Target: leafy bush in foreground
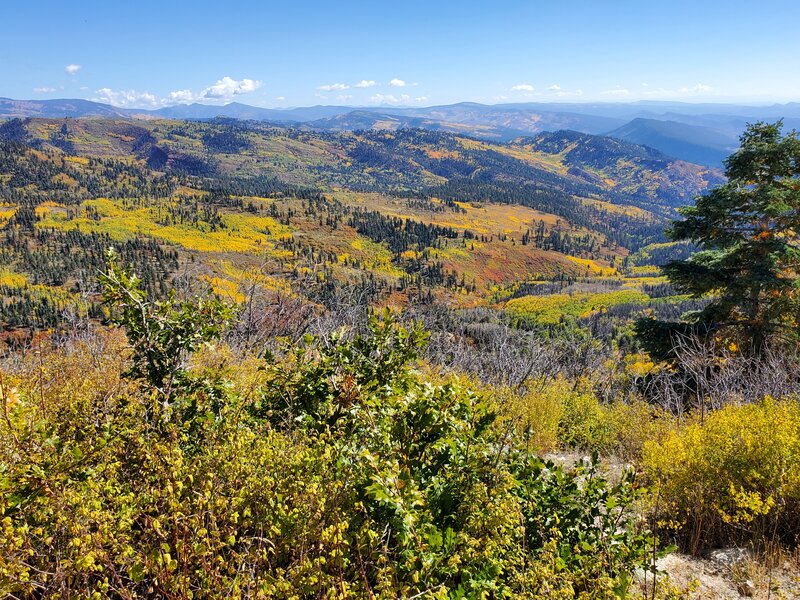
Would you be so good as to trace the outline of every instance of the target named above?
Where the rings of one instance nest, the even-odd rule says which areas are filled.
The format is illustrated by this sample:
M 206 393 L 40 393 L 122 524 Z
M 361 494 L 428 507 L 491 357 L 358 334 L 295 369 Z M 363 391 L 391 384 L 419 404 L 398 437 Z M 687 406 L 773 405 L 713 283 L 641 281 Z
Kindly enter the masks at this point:
M 181 367 L 167 389 L 145 369 L 128 369 L 122 379 L 123 353 L 95 356 L 86 349 L 53 351 L 40 363 L 28 360 L 15 375 L 3 375 L 0 438 L 0 592 L 17 596 L 206 597 L 612 597 L 625 593 L 632 570 L 646 559 L 648 535 L 638 529 L 631 508 L 639 493 L 630 476 L 611 486 L 590 463 L 568 471 L 527 453 L 513 435 L 498 425 L 491 401 L 474 394 L 457 380 L 434 387 L 410 368 L 425 338 L 421 330 L 400 328 L 388 314 L 373 318 L 366 338 L 314 340 L 273 365 L 247 358 L 225 365 L 227 352 L 212 349 L 213 329 L 190 349 L 205 347 L 192 369 Z M 119 321 L 131 335 L 133 363 L 168 346 L 169 331 L 186 332 L 197 315 L 178 306 L 122 312 Z M 107 297 L 133 296 L 135 280 L 107 276 Z M 148 336 L 152 324 L 128 323 L 145 315 L 158 316 L 158 335 Z M 61 365 L 56 374 L 43 371 L 49 362 Z

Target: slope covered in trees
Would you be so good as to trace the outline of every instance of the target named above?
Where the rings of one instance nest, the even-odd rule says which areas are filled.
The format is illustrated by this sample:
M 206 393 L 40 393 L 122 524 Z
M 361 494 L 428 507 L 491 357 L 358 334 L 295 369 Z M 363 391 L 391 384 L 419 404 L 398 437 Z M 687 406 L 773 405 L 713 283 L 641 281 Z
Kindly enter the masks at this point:
M 97 119 L 12 119 L 0 129 L 0 233 L 7 271 L 2 318 L 8 326 L 56 325 L 70 314 L 100 314 L 89 273 L 96 268 L 104 246 L 115 244 L 138 267 L 150 292 L 165 293 L 170 277 L 192 264 L 197 275 L 238 299 L 259 270 L 271 281 L 292 281 L 313 271 L 325 289 L 358 284 L 371 288 L 374 301 L 393 304 L 437 300 L 464 305 L 490 303 L 502 290 L 526 281 L 558 280 L 564 287 L 579 278 L 618 273 L 630 252 L 663 240 L 661 230 L 676 198 L 707 186 L 716 175 L 697 171 L 694 178 L 673 179 L 669 160 L 639 160 L 650 151 L 632 145 L 610 149 L 611 140 L 560 133 L 561 145 L 489 144 L 456 135 L 418 130 L 325 134 L 226 120 L 205 123 Z M 658 190 L 635 183 L 643 173 L 660 181 Z M 624 159 L 633 164 L 625 170 L 617 167 Z M 563 143 L 573 144 L 565 155 Z

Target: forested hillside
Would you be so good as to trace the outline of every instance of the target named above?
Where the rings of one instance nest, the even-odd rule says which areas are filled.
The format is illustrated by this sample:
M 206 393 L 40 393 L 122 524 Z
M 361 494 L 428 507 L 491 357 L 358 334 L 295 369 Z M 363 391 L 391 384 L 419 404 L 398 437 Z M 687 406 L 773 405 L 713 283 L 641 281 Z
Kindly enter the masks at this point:
M 664 243 L 663 228 L 674 207 L 721 180 L 719 173 L 671 160 L 645 148 L 608 139 L 564 132 L 498 146 L 455 135 L 417 130 L 332 134 L 307 132 L 243 122 L 128 121 L 104 119 L 14 120 L 0 125 L 0 155 L 5 297 L 3 319 L 12 327 L 36 324 L 49 327 L 63 320 L 65 312 L 85 311 L 98 314 L 91 283 L 104 248 L 112 244 L 139 269 L 149 290 L 164 293 L 172 276 L 190 266 L 196 275 L 237 299 L 253 288 L 276 288 L 313 273 L 314 286 L 328 290 L 355 285 L 367 289 L 373 303 L 399 305 L 434 301 L 461 306 L 490 305 L 517 293 L 517 286 L 555 280 L 562 287 L 599 276 L 613 277 L 602 285 L 638 287 L 628 256 L 652 244 Z

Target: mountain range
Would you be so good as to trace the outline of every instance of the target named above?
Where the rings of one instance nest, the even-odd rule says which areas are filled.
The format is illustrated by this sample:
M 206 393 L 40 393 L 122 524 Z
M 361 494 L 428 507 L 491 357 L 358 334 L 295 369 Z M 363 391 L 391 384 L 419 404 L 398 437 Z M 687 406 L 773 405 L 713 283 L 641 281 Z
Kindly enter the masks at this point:
M 671 157 L 711 167 L 720 167 L 724 158 L 738 146 L 738 138 L 749 121 L 783 119 L 787 128 L 800 128 L 800 103 L 753 106 L 726 104 L 695 104 L 674 102 L 590 103 L 525 103 L 490 105 L 466 102 L 449 105 L 425 107 L 381 106 L 377 107 L 317 106 L 282 109 L 268 109 L 235 102 L 224 105 L 191 104 L 170 106 L 152 110 L 122 108 L 82 99 L 20 100 L 0 98 L 0 118 L 32 118 L 120 117 L 142 119 L 165 118 L 199 120 L 222 118 L 268 122 L 310 130 L 334 131 L 385 130 L 416 128 L 461 134 L 483 139 L 503 142 L 548 131 L 570 130 L 586 134 L 605 135 L 652 147 Z

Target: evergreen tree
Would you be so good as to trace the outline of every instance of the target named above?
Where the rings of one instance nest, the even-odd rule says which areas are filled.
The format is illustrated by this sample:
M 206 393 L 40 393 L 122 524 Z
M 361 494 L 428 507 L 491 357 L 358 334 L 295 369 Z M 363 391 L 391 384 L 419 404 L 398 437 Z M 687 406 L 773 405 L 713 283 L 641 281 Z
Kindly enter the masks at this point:
M 750 126 L 741 137 L 741 147 L 725 161 L 727 182 L 698 198 L 695 206 L 685 207 L 680 210 L 685 219 L 674 223 L 668 235 L 675 241 L 689 240 L 701 246 L 701 250 L 685 260 L 674 261 L 662 268 L 670 281 L 683 291 L 697 297 L 711 295 L 711 302 L 684 324 L 661 323 L 653 320 L 641 321 L 636 325 L 640 338 L 651 353 L 663 358 L 671 351 L 668 337 L 678 330 L 695 333 L 712 332 L 738 344 L 744 351 L 759 354 L 768 340 L 791 341 L 798 338 L 797 324 L 800 312 L 800 141 L 795 131 L 782 135 L 782 121 L 772 124 L 758 122 Z

